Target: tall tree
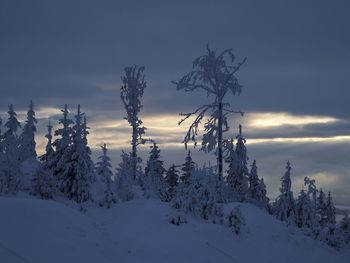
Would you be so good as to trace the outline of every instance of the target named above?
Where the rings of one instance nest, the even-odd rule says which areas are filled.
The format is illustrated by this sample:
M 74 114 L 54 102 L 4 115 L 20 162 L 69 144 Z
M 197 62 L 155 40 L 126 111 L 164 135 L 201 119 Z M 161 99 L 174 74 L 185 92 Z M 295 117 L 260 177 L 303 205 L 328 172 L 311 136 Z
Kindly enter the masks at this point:
M 37 120 L 35 117 L 34 105 L 32 101 L 30 101 L 29 109 L 28 109 L 26 122 L 23 128 L 23 131 L 20 138 L 20 143 L 19 147 L 20 151 L 20 158 L 22 162 L 28 160 L 34 160 L 37 156 L 36 150 L 35 147 L 36 147 L 35 136 Z
M 2 162 L 0 178 L 0 191 L 6 194 L 15 194 L 20 189 L 21 185 L 21 177 L 19 153 L 19 142 L 18 138 L 17 131 L 21 126 L 17 119 L 17 115 L 13 108 L 13 105 L 11 104 L 8 111 L 9 116 L 8 121 L 4 124 L 7 129 L 4 135 L 2 144 L 3 144 L 4 157 Z
M 281 181 L 280 195 L 277 198 L 274 204 L 274 214 L 279 220 L 284 221 L 285 221 L 290 224 L 294 224 L 295 222 L 295 203 L 292 190 L 291 189 L 292 184 L 291 181 L 291 176 L 290 174 L 291 170 L 291 166 L 289 160 L 287 163 L 286 170 L 285 174 L 282 176 Z
M 146 128 L 143 126 L 143 122 L 141 120 L 138 116 L 142 108 L 141 99 L 143 95 L 145 89 L 147 85 L 145 79 L 144 71 L 146 67 L 137 67 L 136 65 L 132 67 L 126 67 L 124 70 L 125 74 L 122 78 L 123 84 L 121 88 L 121 99 L 124 105 L 126 112 L 127 116 L 125 118 L 129 123 L 132 128 L 132 137 L 131 142 L 132 148 L 131 155 L 132 167 L 132 171 L 134 179 L 136 178 L 137 174 L 137 164 L 139 161 L 137 154 L 137 146 L 146 142 L 142 137 L 145 133 Z
M 326 201 L 326 216 L 328 225 L 335 225 L 336 223 L 336 209 L 333 203 L 332 199 L 331 192 L 328 192 L 328 195 Z
M 91 185 L 94 180 L 94 166 L 91 157 L 91 153 L 84 139 L 83 124 L 83 114 L 80 109 L 80 105 L 78 105 L 77 113 L 75 116 L 75 124 L 73 128 L 73 132 L 72 144 L 66 148 L 64 153 L 57 166 L 60 171 L 62 171 L 60 178 L 61 182 L 61 190 L 68 198 L 80 203 L 92 200 Z
M 68 149 L 72 143 L 73 134 L 73 130 L 72 125 L 75 123 L 68 117 L 69 113 L 67 104 L 65 104 L 64 108 L 65 109 L 61 110 L 63 117 L 59 119 L 59 123 L 62 127 L 55 131 L 54 135 L 58 137 L 53 143 L 53 145 L 56 149 L 53 158 L 49 161 L 49 165 L 53 168 L 54 175 L 56 176 L 58 180 L 61 184 L 65 166 L 63 165 L 69 160 L 65 159 L 68 157 Z
M 200 90 L 206 92 L 207 96 L 213 97 L 212 103 L 198 107 L 195 111 L 188 113 L 180 113 L 184 117 L 179 123 L 179 125 L 192 116 L 196 116 L 194 121 L 190 126 L 184 139 L 186 149 L 188 142 L 193 141 L 195 145 L 197 144 L 196 137 L 198 136 L 199 126 L 204 118 L 209 116 L 204 126 L 204 132 L 202 142 L 202 150 L 209 152 L 216 149 L 217 157 L 218 175 L 220 181 L 223 175 L 223 134 L 229 130 L 227 117 L 229 113 L 239 113 L 244 114 L 240 111 L 235 111 L 231 109 L 231 105 L 225 100 L 228 93 L 235 95 L 241 93 L 242 86 L 238 82 L 236 74 L 247 59 L 245 59 L 241 62 L 235 63 L 236 59 L 233 53 L 232 49 L 228 49 L 218 54 L 207 46 L 207 53 L 194 60 L 193 65 L 193 70 L 184 76 L 177 82 L 173 82 L 176 86 L 177 90 L 182 90 L 189 92 Z

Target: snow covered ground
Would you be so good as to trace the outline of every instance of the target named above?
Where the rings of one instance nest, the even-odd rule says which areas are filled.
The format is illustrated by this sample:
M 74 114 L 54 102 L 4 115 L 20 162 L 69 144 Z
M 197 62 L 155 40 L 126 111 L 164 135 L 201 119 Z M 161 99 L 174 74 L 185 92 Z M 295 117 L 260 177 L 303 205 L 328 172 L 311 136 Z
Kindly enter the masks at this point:
M 167 203 L 139 198 L 129 202 L 119 203 L 109 210 L 95 207 L 91 207 L 86 214 L 79 212 L 76 208 L 52 201 L 43 201 L 29 197 L 20 197 L 14 198 L 0 197 L 0 263 L 6 263 L 29 262 L 33 263 L 76 262 L 184 262 L 213 262 L 217 263 L 232 262 L 257 262 L 261 263 L 286 262 L 345 262 L 350 262 L 350 249 L 338 251 L 302 235 L 297 229 L 287 228 L 281 223 L 252 205 L 246 204 L 242 205 L 242 212 L 246 219 L 247 226 L 241 235 L 237 236 L 228 229 L 219 225 L 214 225 L 202 220 L 188 217 L 188 223 L 177 226 L 168 223 L 170 217 L 174 212 Z

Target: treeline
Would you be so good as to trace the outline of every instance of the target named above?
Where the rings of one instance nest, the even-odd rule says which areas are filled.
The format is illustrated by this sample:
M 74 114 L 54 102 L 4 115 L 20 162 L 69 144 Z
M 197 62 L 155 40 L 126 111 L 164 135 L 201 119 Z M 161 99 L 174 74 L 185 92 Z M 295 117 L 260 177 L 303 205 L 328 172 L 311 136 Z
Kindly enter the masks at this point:
M 21 125 L 18 121 L 13 106 L 10 104 L 4 133 L 0 135 L 0 194 L 5 195 L 13 195 L 22 190 L 43 199 L 61 199 L 70 200 L 80 205 L 83 210 L 86 204 L 90 203 L 109 208 L 119 201 L 127 201 L 133 199 L 140 191 L 145 197 L 167 202 L 181 213 L 177 217 L 172 219 L 172 223 L 179 224 L 186 222 L 186 214 L 197 216 L 215 223 L 228 225 L 237 234 L 244 221 L 238 207 L 225 216 L 224 209 L 226 204 L 234 202 L 252 204 L 290 225 L 301 228 L 304 233 L 335 247 L 342 247 L 350 242 L 349 219 L 346 215 L 340 222 L 336 222 L 336 215 L 331 193 L 326 194 L 316 188 L 315 181 L 305 177 L 306 190 L 302 190 L 296 200 L 291 189 L 291 164 L 287 163 L 285 174 L 281 178 L 280 194 L 272 203 L 268 197 L 264 180 L 258 176 L 257 162 L 254 160 L 249 168 L 246 142 L 240 125 L 238 134 L 235 138 L 226 136 L 230 130 L 227 117 L 230 113 L 243 113 L 231 109 L 225 98 L 228 93 L 239 94 L 242 87 L 234 75 L 244 63 L 245 59 L 236 65 L 231 65 L 235 59 L 230 49 L 218 54 L 207 47 L 207 54 L 195 60 L 193 64 L 194 70 L 175 83 L 177 89 L 186 91 L 203 90 L 215 99 L 212 104 L 204 105 L 190 113 L 182 113 L 181 124 L 194 114 L 196 116 L 184 138 L 185 147 L 191 140 L 197 145 L 196 139 L 203 120 L 208 119 L 203 124 L 204 128 L 201 149 L 207 152 L 215 151 L 218 164 L 200 167 L 193 161 L 190 150 L 184 158 L 184 164 L 173 164 L 168 168 L 164 167 L 159 146 L 150 138 L 144 138 L 146 129 L 138 115 L 142 109 L 141 99 L 147 86 L 144 73 L 144 67 L 127 67 L 122 78 L 121 99 L 126 111 L 125 117 L 131 128 L 131 150 L 122 153 L 120 162 L 114 173 L 106 144 L 101 146 L 102 152 L 96 164 L 92 160 L 88 140 L 89 129 L 86 118 L 79 105 L 72 117 L 66 104 L 61 111 L 62 115 L 59 121 L 58 129 L 54 131 L 51 122 L 47 127 L 47 142 L 44 155 L 38 157 L 36 153 L 35 133 L 37 121 L 35 117 L 34 104 L 30 103 L 26 120 L 20 133 Z M 150 151 L 145 166 L 137 153 L 141 144 L 150 144 Z

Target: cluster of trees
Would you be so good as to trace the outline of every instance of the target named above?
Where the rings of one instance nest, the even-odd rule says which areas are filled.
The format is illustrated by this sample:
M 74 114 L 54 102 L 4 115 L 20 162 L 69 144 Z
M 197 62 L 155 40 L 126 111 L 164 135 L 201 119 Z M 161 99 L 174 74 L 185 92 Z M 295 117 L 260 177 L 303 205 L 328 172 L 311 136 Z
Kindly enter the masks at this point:
M 183 141 L 186 147 L 191 140 L 197 146 L 197 138 L 202 121 L 206 119 L 201 146 L 201 150 L 208 152 L 214 151 L 217 158 L 217 164 L 199 167 L 193 160 L 189 150 L 183 164 L 173 164 L 167 169 L 162 161 L 160 148 L 154 140 L 145 137 L 146 129 L 138 115 L 142 109 L 141 99 L 147 86 L 143 67 L 134 66 L 125 68 L 125 73 L 122 78 L 121 99 L 126 111 L 125 118 L 131 128 L 131 151 L 122 153 L 120 162 L 114 173 L 106 144 L 101 146 L 102 152 L 96 163 L 92 162 L 88 139 L 89 129 L 86 118 L 79 105 L 72 119 L 67 105 L 64 106 L 57 130 L 53 131 L 53 126 L 49 122 L 46 136 L 47 142 L 44 155 L 37 157 L 36 151 L 35 135 L 37 123 L 33 103 L 30 103 L 25 124 L 20 134 L 21 125 L 11 104 L 8 108 L 8 118 L 5 124 L 6 131 L 0 135 L 0 193 L 4 195 L 15 194 L 19 191 L 26 191 L 43 199 L 60 198 L 69 199 L 83 206 L 86 202 L 92 202 L 108 208 L 117 202 L 131 200 L 136 194 L 134 189 L 140 188 L 146 197 L 159 199 L 185 214 L 189 213 L 215 223 L 225 224 L 237 234 L 244 221 L 238 206 L 226 216 L 223 208 L 228 202 L 250 203 L 286 222 L 301 228 L 313 238 L 322 240 L 333 246 L 341 246 L 350 242 L 349 227 L 350 221 L 347 216 L 338 224 L 335 219 L 335 211 L 330 192 L 326 198 L 322 190 L 317 190 L 314 179 L 305 178 L 306 191 L 302 190 L 296 201 L 293 196 L 290 174 L 291 166 L 287 162 L 287 170 L 281 180 L 280 194 L 274 202 L 270 202 L 263 178 L 259 177 L 257 164 L 254 159 L 249 170 L 246 142 L 240 125 L 237 137 L 229 137 L 228 113 L 244 113 L 232 109 L 226 98 L 229 93 L 235 95 L 240 93 L 242 88 L 235 75 L 246 60 L 236 63 L 231 48 L 219 54 L 207 47 L 207 53 L 194 61 L 192 71 L 174 83 L 178 90 L 192 91 L 203 90 L 213 100 L 211 104 L 203 105 L 189 113 L 180 113 L 184 117 L 179 124 L 194 116 L 194 122 L 190 125 Z M 143 170 L 141 159 L 138 155 L 138 146 L 150 143 L 150 150 L 146 165 Z M 182 215 L 171 221 L 177 224 L 187 221 Z
M 319 191 L 316 186 L 315 181 L 307 177 L 304 178 L 304 184 L 307 190 L 302 189 L 296 200 L 291 189 L 292 185 L 290 171 L 291 173 L 291 166 L 288 160 L 286 167 L 286 171 L 281 180 L 280 194 L 274 203 L 273 203 L 271 212 L 279 219 L 286 222 L 291 225 L 294 225 L 302 229 L 304 233 L 314 238 L 323 241 L 332 246 L 341 247 L 350 242 L 349 231 L 349 219 L 347 213 L 340 222 L 336 222 L 336 209 L 332 200 L 331 192 L 328 192 L 327 197 L 321 188 Z

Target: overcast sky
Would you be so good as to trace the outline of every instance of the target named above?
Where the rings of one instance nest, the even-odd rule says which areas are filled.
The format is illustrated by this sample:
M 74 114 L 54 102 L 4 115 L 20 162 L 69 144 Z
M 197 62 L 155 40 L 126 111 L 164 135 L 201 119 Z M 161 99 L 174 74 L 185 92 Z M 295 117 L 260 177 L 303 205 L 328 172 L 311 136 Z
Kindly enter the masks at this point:
M 177 80 L 190 70 L 193 59 L 205 53 L 205 44 L 218 51 L 233 47 L 238 60 L 247 57 L 247 62 L 237 75 L 244 88 L 241 96 L 229 98 L 233 107 L 247 112 L 243 118 L 237 116 L 230 122 L 232 129 L 231 134 L 235 135 L 239 123 L 243 123 L 250 160 L 257 159 L 260 176 L 264 177 L 268 185 L 270 196 L 274 197 L 278 191 L 279 179 L 284 172 L 286 160 L 291 160 L 293 168 L 294 188 L 297 193 L 301 189 L 303 176 L 315 178 L 320 188 L 332 191 L 337 204 L 350 205 L 350 105 L 350 66 L 349 1 L 125 1 L 10 1 L 0 0 L 0 110 L 4 114 L 9 103 L 13 103 L 20 116 L 25 111 L 30 99 L 34 100 L 39 118 L 38 151 L 42 150 L 44 128 L 49 118 L 56 119 L 63 104 L 68 103 L 73 112 L 79 102 L 87 113 L 91 129 L 90 142 L 94 150 L 105 141 L 110 145 L 112 158 L 117 164 L 121 148 L 128 148 L 129 128 L 123 119 L 124 113 L 119 96 L 121 75 L 125 66 L 136 64 L 146 66 L 147 89 L 143 98 L 144 108 L 142 115 L 150 137 L 157 139 L 163 149 L 162 154 L 168 166 L 171 162 L 182 163 L 185 153 L 180 143 L 186 127 L 178 127 L 179 112 L 193 109 L 207 98 L 201 93 L 190 94 L 177 91 L 170 81 Z M 203 154 L 194 150 L 194 159 L 201 163 L 215 158 L 211 155 Z

